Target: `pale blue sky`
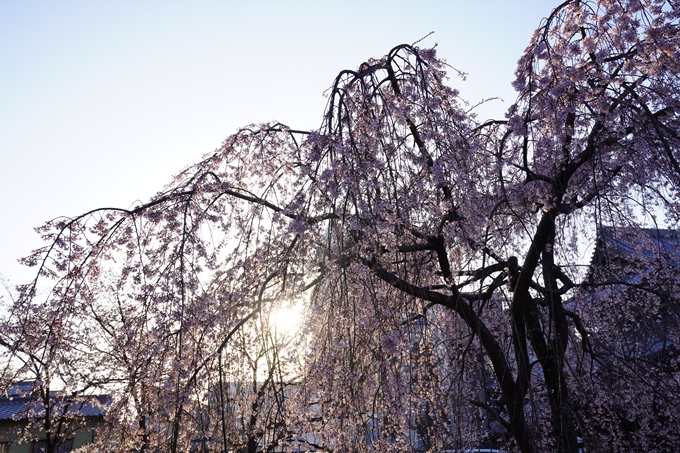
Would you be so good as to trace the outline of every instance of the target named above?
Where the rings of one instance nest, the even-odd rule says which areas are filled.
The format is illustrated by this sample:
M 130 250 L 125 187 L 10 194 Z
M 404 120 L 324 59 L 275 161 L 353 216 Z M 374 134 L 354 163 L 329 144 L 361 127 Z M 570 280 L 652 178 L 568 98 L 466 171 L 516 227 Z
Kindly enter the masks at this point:
M 100 205 L 129 207 L 135 200 L 147 200 L 179 170 L 219 146 L 226 137 L 248 123 L 276 120 L 301 130 L 319 127 L 326 99 L 322 96 L 340 70 L 355 67 L 368 58 L 382 56 L 397 44 L 413 42 L 435 30 L 420 46 L 438 45 L 439 54 L 453 66 L 469 74 L 465 83 L 452 74 L 450 82 L 472 103 L 494 96 L 505 98 L 505 104 L 497 102 L 479 111 L 482 117 L 500 117 L 515 97 L 510 85 L 516 62 L 534 30 L 555 4 L 544 0 L 412 1 L 250 1 L 59 1 L 1 0 L 0 9 L 0 274 L 15 284 L 30 278 L 32 273 L 21 268 L 15 261 L 42 243 L 31 228 L 60 215 L 73 216 Z

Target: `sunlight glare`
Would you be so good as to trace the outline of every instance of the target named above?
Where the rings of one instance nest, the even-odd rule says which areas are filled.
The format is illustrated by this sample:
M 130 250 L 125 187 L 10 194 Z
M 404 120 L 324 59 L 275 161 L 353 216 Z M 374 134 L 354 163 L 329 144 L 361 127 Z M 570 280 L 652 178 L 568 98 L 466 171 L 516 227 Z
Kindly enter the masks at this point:
M 291 337 L 295 336 L 299 329 L 302 319 L 302 303 L 297 303 L 284 307 L 282 307 L 273 312 L 274 323 L 273 323 L 276 335 L 280 337 Z

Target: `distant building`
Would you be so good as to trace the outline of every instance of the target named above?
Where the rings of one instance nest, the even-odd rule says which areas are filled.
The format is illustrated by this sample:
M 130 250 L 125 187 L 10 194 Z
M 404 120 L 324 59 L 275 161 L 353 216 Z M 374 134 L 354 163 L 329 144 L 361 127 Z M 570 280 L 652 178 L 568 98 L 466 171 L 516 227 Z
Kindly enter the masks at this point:
M 610 351 L 621 360 L 639 360 L 665 368 L 672 365 L 672 360 L 680 355 L 678 336 L 680 332 L 680 307 L 678 303 L 680 292 L 680 232 L 675 230 L 603 227 L 599 234 L 586 286 L 587 290 L 579 305 L 586 316 L 595 316 L 602 320 L 607 320 L 615 335 L 610 335 L 608 340 L 617 339 L 618 348 Z
M 580 425 L 580 434 L 590 451 L 609 451 L 613 442 L 621 445 L 617 451 L 677 451 L 680 396 L 677 391 L 680 374 L 678 363 L 680 351 L 680 232 L 674 230 L 604 227 L 599 232 L 589 273 L 576 297 L 569 305 L 582 319 L 587 337 L 581 335 L 584 349 L 590 354 L 574 355 L 574 367 L 579 367 L 587 378 L 580 381 L 579 398 L 573 398 L 580 414 L 590 422 Z
M 43 427 L 46 413 L 44 401 L 37 395 L 33 381 L 24 381 L 12 385 L 7 391 L 7 397 L 0 397 L 0 453 L 46 453 L 47 441 Z M 109 395 L 96 395 L 69 397 L 62 395 L 58 392 L 50 392 L 50 408 L 51 422 L 59 432 L 56 453 L 66 453 L 92 442 L 95 438 L 97 427 L 101 425 L 111 400 Z

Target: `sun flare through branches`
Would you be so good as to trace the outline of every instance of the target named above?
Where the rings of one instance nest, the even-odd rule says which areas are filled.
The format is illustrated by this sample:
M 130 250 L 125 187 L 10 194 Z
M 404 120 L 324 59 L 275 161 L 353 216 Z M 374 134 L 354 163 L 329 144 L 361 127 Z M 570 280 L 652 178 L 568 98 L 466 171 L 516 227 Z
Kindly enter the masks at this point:
M 518 97 L 503 119 L 480 123 L 447 79 L 448 64 L 432 49 L 403 44 L 335 78 L 319 131 L 299 131 L 278 123 L 251 124 L 225 140 L 221 147 L 181 173 L 152 199 L 131 209 L 96 209 L 76 217 L 55 219 L 38 229 L 46 244 L 23 261 L 37 270 L 35 280 L 18 288 L 19 296 L 0 320 L 2 384 L 7 392 L 15 381 L 32 381 L 34 404 L 12 441 L 34 441 L 45 432 L 48 452 L 55 453 L 83 420 L 64 409 L 99 394 L 110 399 L 90 451 L 242 451 L 409 452 L 469 451 L 479 448 L 529 453 L 595 451 L 680 451 L 680 164 L 680 7 L 675 0 L 568 0 L 557 6 L 539 26 L 518 62 L 515 85 Z

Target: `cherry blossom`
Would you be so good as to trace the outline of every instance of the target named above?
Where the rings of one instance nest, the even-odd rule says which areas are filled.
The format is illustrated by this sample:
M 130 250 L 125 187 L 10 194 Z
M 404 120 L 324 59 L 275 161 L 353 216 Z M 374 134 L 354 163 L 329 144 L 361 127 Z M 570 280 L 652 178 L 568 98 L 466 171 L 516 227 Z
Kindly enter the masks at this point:
M 504 119 L 479 123 L 447 79 L 448 65 L 433 50 L 400 44 L 383 57 L 339 73 L 332 86 L 320 130 L 302 132 L 277 123 L 250 125 L 227 139 L 219 149 L 185 170 L 151 200 L 130 209 L 96 209 L 76 217 L 52 220 L 39 229 L 47 244 L 24 260 L 36 269 L 36 280 L 22 287 L 2 325 L 5 378 L 35 378 L 45 392 L 57 385 L 74 395 L 103 392 L 113 395 L 105 426 L 92 449 L 183 452 L 197 443 L 217 450 L 271 451 L 284 443 L 324 451 L 434 451 L 503 446 L 525 452 L 578 452 L 580 437 L 585 451 L 671 451 L 680 446 L 673 428 L 679 423 L 678 346 L 677 256 L 650 253 L 659 243 L 650 232 L 677 229 L 680 212 L 679 116 L 680 24 L 675 0 L 567 1 L 555 8 L 535 32 L 516 69 L 517 97 Z M 294 300 L 304 314 L 296 336 L 275 336 L 273 315 Z M 593 261 L 593 248 L 607 243 L 607 231 L 625 232 L 626 262 Z M 663 327 L 663 354 L 635 355 Z

